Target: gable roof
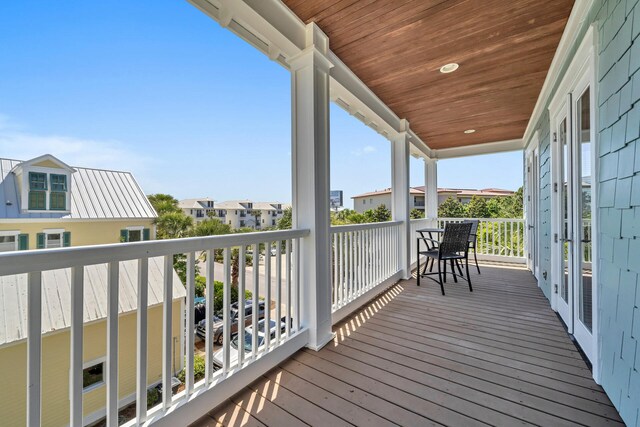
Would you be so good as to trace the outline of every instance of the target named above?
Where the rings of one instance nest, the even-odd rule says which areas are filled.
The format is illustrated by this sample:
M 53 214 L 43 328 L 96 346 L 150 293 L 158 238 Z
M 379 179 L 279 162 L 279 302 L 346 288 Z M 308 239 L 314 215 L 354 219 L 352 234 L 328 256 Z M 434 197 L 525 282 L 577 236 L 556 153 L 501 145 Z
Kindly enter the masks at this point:
M 21 162 L 13 168 L 17 173 L 22 168 L 27 166 L 36 165 L 39 163 L 47 162 L 51 162 L 55 164 L 61 168 L 73 173 L 76 170 L 56 157 L 52 155 L 48 154 L 43 155 L 39 156 L 30 160 Z
M 78 167 L 72 168 L 52 156 L 46 155 L 25 162 L 17 160 L 0 158 L 0 218 L 7 219 L 27 219 L 40 218 L 63 219 L 148 219 L 157 217 L 156 213 L 146 196 L 131 173 Z M 69 213 L 59 213 L 46 211 L 41 213 L 21 213 L 18 186 L 15 171 L 22 167 L 50 159 L 75 171 L 71 175 L 71 204 Z
M 214 200 L 209 198 L 203 198 L 201 199 L 184 199 L 179 201 L 178 207 L 182 209 L 201 209 L 210 208 L 203 203 L 211 201 L 214 202 Z M 214 203 L 215 208 L 219 207 Z
M 27 338 L 27 274 L 0 276 L 0 346 Z M 71 269 L 48 270 L 42 273 L 42 334 L 70 328 L 71 299 L 70 294 Z M 85 323 L 104 319 L 107 315 L 107 264 L 87 265 L 84 271 L 84 302 L 83 319 Z M 137 309 L 137 278 L 138 264 L 136 259 L 120 262 L 119 277 L 119 313 L 128 313 Z M 164 266 L 163 257 L 149 258 L 149 282 L 148 307 L 160 304 L 164 301 Z M 187 292 L 174 270 L 173 275 L 173 300 L 184 298 Z

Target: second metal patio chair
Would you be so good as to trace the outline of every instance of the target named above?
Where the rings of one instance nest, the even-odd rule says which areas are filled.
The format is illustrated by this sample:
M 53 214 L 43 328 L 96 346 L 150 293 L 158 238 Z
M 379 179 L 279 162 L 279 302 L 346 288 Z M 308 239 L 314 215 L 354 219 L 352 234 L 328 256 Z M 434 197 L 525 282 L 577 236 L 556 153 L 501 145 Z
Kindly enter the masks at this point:
M 458 277 L 468 282 L 469 290 L 473 291 L 470 279 L 468 262 L 469 242 L 472 225 L 469 221 L 465 223 L 448 223 L 445 227 L 441 243 L 429 238 L 417 238 L 417 251 L 418 255 L 417 266 L 417 285 L 420 286 L 421 277 L 426 277 L 440 284 L 442 294 L 445 296 L 444 283 L 446 283 L 447 267 L 447 261 L 450 265 L 451 269 L 451 274 L 454 278 L 454 282 L 458 283 Z M 424 271 L 420 272 L 420 256 L 424 256 L 437 262 L 438 267 L 436 272 L 426 272 L 426 264 Z M 420 251 L 420 241 L 427 243 L 438 244 L 435 248 Z M 464 260 L 466 273 L 466 277 L 461 274 L 461 270 L 457 262 Z M 455 271 L 457 266 L 460 275 Z M 430 276 L 438 275 L 437 279 Z
M 480 271 L 477 258 L 477 237 L 479 225 L 479 220 L 466 220 L 465 223 L 471 223 L 472 226 L 469 238 L 469 250 L 473 249 L 474 260 L 479 275 Z

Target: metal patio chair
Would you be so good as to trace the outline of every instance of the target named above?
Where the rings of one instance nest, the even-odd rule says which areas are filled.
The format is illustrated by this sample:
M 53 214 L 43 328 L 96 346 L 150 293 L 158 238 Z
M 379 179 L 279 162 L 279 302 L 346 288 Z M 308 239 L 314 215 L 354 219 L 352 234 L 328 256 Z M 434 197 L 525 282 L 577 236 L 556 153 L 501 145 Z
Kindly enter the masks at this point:
M 470 233 L 471 233 L 472 224 L 468 222 L 464 223 L 450 223 L 446 224 L 442 239 L 439 243 L 434 239 L 423 237 L 419 238 L 417 242 L 417 250 L 418 254 L 417 267 L 417 285 L 420 286 L 421 277 L 425 277 L 435 281 L 440 284 L 442 295 L 445 295 L 444 283 L 446 283 L 447 267 L 448 262 L 451 268 L 450 274 L 454 277 L 454 282 L 458 283 L 458 277 L 468 282 L 469 290 L 473 291 L 469 273 L 468 258 Z M 420 268 L 420 256 L 424 256 L 433 261 L 437 261 L 437 272 L 426 272 L 426 268 L 421 273 Z M 420 240 L 427 244 L 439 244 L 434 248 L 420 251 Z M 461 267 L 457 263 L 464 260 L 466 277 L 461 273 Z M 437 275 L 439 278 L 430 277 Z
M 479 225 L 479 220 L 466 220 L 465 223 L 471 223 L 472 226 L 469 238 L 469 250 L 473 249 L 474 260 L 479 275 L 481 274 L 478 263 L 477 256 L 477 237 Z

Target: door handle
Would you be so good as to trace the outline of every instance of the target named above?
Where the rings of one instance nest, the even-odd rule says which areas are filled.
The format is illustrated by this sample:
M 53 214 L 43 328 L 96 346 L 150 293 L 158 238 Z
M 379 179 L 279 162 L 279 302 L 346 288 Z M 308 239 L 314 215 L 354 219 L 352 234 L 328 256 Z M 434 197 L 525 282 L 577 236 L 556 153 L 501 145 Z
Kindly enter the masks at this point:
M 532 225 L 528 225 L 528 229 L 531 229 L 529 230 L 536 228 Z
M 584 239 L 580 241 L 583 243 L 591 243 L 591 240 L 589 239 Z

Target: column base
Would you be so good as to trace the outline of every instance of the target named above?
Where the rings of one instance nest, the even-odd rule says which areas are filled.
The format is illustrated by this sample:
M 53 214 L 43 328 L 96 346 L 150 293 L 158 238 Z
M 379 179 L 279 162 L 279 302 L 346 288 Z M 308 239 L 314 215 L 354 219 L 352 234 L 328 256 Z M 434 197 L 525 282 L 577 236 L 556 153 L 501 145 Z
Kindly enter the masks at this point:
M 336 334 L 335 332 L 330 332 L 328 335 L 321 337 L 317 341 L 316 343 L 309 343 L 306 347 L 315 351 L 317 351 L 321 350 L 321 349 L 335 338 Z

